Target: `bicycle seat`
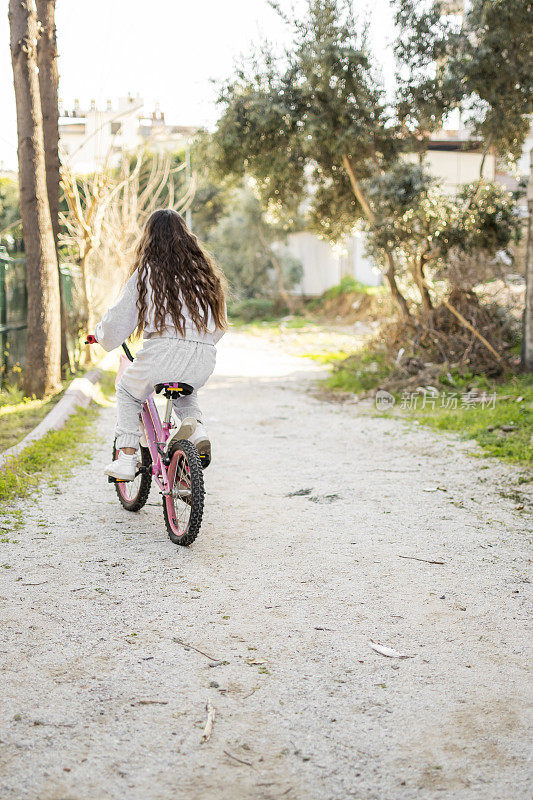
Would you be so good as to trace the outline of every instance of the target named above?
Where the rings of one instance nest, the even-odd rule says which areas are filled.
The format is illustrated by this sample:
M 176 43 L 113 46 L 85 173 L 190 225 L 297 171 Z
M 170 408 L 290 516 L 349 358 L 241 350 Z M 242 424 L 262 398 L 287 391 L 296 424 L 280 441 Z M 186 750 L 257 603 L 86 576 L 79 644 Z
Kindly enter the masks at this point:
M 173 399 L 183 396 L 187 396 L 193 393 L 194 387 L 182 382 L 166 382 L 164 383 L 159 383 L 155 385 L 155 392 L 158 394 L 162 392 L 165 397 Z

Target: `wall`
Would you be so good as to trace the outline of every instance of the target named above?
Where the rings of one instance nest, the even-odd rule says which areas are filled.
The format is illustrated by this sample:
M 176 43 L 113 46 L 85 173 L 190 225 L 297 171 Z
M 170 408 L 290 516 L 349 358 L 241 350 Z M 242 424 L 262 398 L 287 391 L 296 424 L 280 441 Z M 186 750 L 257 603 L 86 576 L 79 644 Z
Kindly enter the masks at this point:
M 473 182 L 479 178 L 482 156 L 481 152 L 470 152 L 458 150 L 429 150 L 426 155 L 424 165 L 429 173 L 442 181 L 444 190 L 450 194 L 455 193 L 459 190 L 462 184 Z M 488 180 L 494 180 L 496 171 L 496 160 L 494 154 L 489 154 L 486 158 L 482 175 Z M 405 159 L 413 163 L 418 160 L 416 154 L 406 154 Z
M 332 286 L 338 284 L 343 276 L 350 275 L 366 285 L 380 285 L 383 277 L 375 271 L 373 263 L 364 256 L 364 234 L 358 233 L 347 238 L 343 244 L 337 244 L 333 245 L 308 232 L 300 232 L 289 236 L 286 248 L 292 255 L 301 261 L 304 272 L 303 279 L 295 291 L 308 296 L 315 296 L 322 293 Z

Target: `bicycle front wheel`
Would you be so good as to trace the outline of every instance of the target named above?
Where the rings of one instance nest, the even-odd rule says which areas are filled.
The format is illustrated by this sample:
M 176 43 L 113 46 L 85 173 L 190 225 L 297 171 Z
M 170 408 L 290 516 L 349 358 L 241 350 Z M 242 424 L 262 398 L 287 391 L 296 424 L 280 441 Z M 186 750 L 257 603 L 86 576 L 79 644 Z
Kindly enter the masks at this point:
M 196 538 L 200 529 L 203 513 L 205 492 L 204 488 L 202 467 L 198 453 L 193 444 L 186 440 L 180 440 L 173 445 L 170 452 L 170 461 L 167 471 L 169 493 L 163 497 L 163 512 L 168 535 L 173 543 L 183 546 L 189 546 Z

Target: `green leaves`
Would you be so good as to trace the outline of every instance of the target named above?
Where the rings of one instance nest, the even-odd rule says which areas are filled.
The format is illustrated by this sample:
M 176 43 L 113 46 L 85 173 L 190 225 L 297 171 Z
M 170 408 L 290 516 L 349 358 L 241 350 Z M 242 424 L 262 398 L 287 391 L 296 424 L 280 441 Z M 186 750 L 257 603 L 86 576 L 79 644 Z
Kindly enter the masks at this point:
M 270 296 L 273 292 L 275 283 L 274 279 L 275 267 L 281 270 L 283 283 L 288 289 L 301 278 L 301 263 L 294 258 L 274 250 L 272 245 L 284 237 L 284 229 L 267 221 L 259 201 L 250 188 L 242 188 L 234 194 L 233 203 L 227 215 L 222 218 L 212 232 L 209 243 L 221 264 L 234 292 L 238 298 L 249 298 L 259 296 Z
M 529 129 L 529 121 L 525 115 L 532 112 L 533 84 L 533 4 L 528 0 L 474 0 L 466 17 L 464 35 L 453 64 L 454 76 L 465 85 L 467 106 L 476 130 L 486 142 L 491 140 L 500 155 L 515 157 L 520 155 L 524 139 Z
M 530 0 L 473 0 L 461 24 L 460 14 L 451 14 L 443 2 L 421 3 L 416 0 L 396 0 L 396 23 L 401 32 L 395 46 L 400 94 L 397 111 L 399 121 L 405 132 L 423 150 L 431 133 L 440 128 L 446 115 L 454 108 L 461 108 L 462 118 L 488 146 L 493 145 L 500 156 L 515 158 L 519 156 L 530 125 L 526 116 L 532 110 L 533 84 L 533 8 Z
M 247 172 L 255 178 L 257 190 L 264 206 L 273 209 L 283 206 L 286 213 L 294 215 L 304 202 L 313 227 L 326 237 L 337 238 L 351 230 L 361 211 L 342 166 L 343 155 L 350 155 L 359 179 L 368 178 L 377 167 L 385 167 L 396 156 L 396 143 L 386 127 L 390 122 L 381 89 L 375 77 L 363 32 L 356 29 L 349 3 L 338 0 L 309 0 L 307 12 L 303 19 L 293 22 L 294 42 L 290 51 L 279 62 L 270 53 L 263 53 L 263 64 L 254 61 L 247 72 L 241 71 L 233 82 L 226 85 L 221 97 L 224 109 L 214 135 L 218 170 L 241 175 Z
M 452 109 L 460 107 L 470 115 L 474 130 L 501 153 L 517 155 L 524 139 L 531 78 L 531 2 L 517 0 L 473 0 L 464 22 L 442 2 L 396 1 L 396 20 L 400 33 L 395 49 L 398 60 L 398 101 L 394 109 L 388 108 L 369 53 L 363 26 L 356 26 L 349 0 L 308 0 L 306 13 L 299 20 L 284 19 L 293 26 L 293 46 L 279 60 L 266 51 L 224 88 L 221 100 L 224 109 L 213 137 L 218 168 L 226 173 L 251 176 L 264 209 L 277 218 L 306 214 L 307 226 L 325 238 L 336 240 L 351 232 L 358 223 L 366 227 L 369 252 L 386 268 L 385 274 L 400 311 L 407 317 L 410 311 L 394 278 L 401 270 L 417 288 L 424 310 L 432 308 L 424 270 L 440 268 L 452 250 L 455 259 L 481 252 L 487 263 L 517 235 L 518 223 L 514 215 L 512 198 L 501 188 L 479 182 L 454 199 L 420 166 L 401 154 L 418 154 L 422 163 L 428 140 Z M 249 283 L 268 272 L 257 253 L 248 253 L 238 270 Z M 229 250 L 238 250 L 233 220 L 233 245 L 224 245 Z
M 394 47 L 398 66 L 397 73 L 398 90 L 397 115 L 405 139 L 416 150 L 424 147 L 424 143 L 430 135 L 441 127 L 444 115 L 451 110 L 458 101 L 458 87 L 449 70 L 449 57 L 456 49 L 460 30 L 457 18 L 444 13 L 444 4 L 440 2 L 421 3 L 417 0 L 396 0 L 396 10 L 395 21 L 400 33 Z
M 499 251 L 507 249 L 512 242 L 517 242 L 520 238 L 522 226 L 512 195 L 500 185 L 490 182 L 476 182 L 463 187 L 455 204 L 448 215 L 447 223 L 437 237 L 443 254 L 454 248 L 469 254 L 478 252 L 486 254 L 488 258 L 492 258 Z

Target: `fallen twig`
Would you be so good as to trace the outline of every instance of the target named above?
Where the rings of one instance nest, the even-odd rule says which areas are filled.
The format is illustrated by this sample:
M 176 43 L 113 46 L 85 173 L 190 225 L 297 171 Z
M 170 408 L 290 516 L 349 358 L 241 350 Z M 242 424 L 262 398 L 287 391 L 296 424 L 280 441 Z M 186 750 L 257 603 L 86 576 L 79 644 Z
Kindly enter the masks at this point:
M 181 645 L 187 649 L 191 649 L 203 655 L 213 662 L 222 661 L 222 660 L 212 656 L 197 648 L 187 643 L 176 637 L 173 637 L 173 641 Z
M 45 726 L 64 727 L 71 728 L 75 727 L 75 723 L 59 722 L 51 722 L 40 720 L 34 720 L 33 723 L 34 726 Z
M 228 751 L 224 750 L 223 752 L 229 757 L 237 762 L 250 767 L 254 768 L 253 764 L 250 762 L 241 759 L 233 755 Z
M 205 727 L 200 741 L 203 743 L 207 742 L 211 736 L 213 728 L 216 712 L 216 710 L 209 699 L 208 699 L 206 703 L 207 719 Z
M 169 701 L 155 700 L 139 700 L 138 702 L 137 700 L 137 705 L 167 705 Z
M 440 565 L 444 565 L 445 563 L 444 561 L 436 560 L 428 560 L 423 558 L 407 556 L 402 555 L 398 555 L 398 557 L 405 559 L 414 560 L 420 561 L 426 563 Z
M 392 658 L 412 658 L 413 656 L 406 655 L 399 652 L 387 646 L 382 645 L 370 639 L 368 643 L 373 650 L 382 655 Z
M 44 582 L 32 583 L 24 583 L 20 585 L 22 586 L 37 586 L 46 584 L 49 581 L 42 581 Z
M 373 469 L 369 469 L 365 471 L 368 472 L 390 472 L 405 473 L 409 472 L 413 473 L 419 471 L 416 469 L 401 469 L 403 468 L 397 469 L 371 468 Z

